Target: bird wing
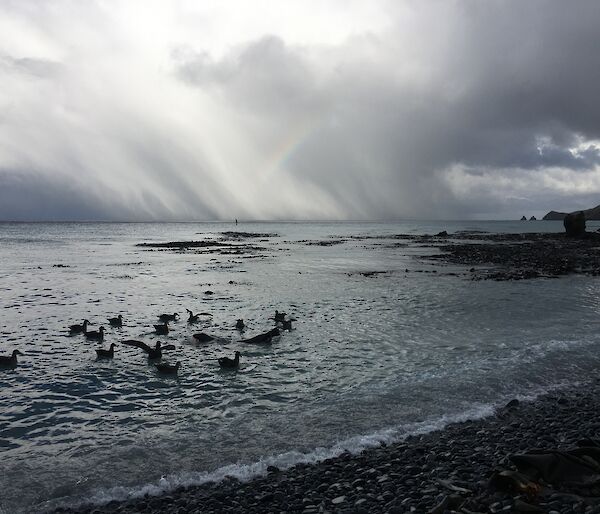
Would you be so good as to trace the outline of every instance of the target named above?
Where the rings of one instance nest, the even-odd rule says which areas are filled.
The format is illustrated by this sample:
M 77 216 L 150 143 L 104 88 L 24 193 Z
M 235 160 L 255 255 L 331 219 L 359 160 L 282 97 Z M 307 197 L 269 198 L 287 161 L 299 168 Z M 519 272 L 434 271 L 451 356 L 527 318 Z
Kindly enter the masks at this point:
M 145 343 L 141 341 L 135 340 L 126 340 L 121 343 L 125 345 L 137 347 L 143 349 L 146 353 L 150 353 L 151 349 L 152 351 L 153 349 Z

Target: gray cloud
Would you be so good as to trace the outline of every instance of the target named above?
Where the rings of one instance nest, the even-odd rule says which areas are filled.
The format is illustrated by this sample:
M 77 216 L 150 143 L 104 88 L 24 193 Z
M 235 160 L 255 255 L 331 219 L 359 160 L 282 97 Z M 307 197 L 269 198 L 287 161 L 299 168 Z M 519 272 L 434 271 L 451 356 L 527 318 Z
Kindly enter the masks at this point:
M 599 34 L 600 4 L 588 0 L 572 5 L 538 0 L 529 2 L 416 2 L 386 4 L 391 19 L 387 30 L 354 35 L 338 45 L 290 44 L 284 36 L 268 35 L 233 47 L 219 57 L 184 41 L 171 42 L 168 63 L 154 82 L 135 68 L 129 76 L 126 64 L 102 63 L 111 74 L 90 73 L 88 62 L 66 58 L 64 63 L 30 57 L 3 57 L 0 68 L 10 82 L 23 73 L 49 78 L 46 89 L 27 91 L 28 102 L 18 116 L 0 107 L 0 179 L 3 155 L 8 155 L 4 169 L 34 171 L 46 189 L 44 203 L 67 205 L 73 217 L 199 219 L 231 217 L 284 218 L 515 217 L 523 212 L 539 214 L 554 208 L 571 210 L 600 203 L 600 104 L 596 100 L 600 75 Z M 68 177 L 80 177 L 94 191 L 95 207 L 68 198 L 61 203 L 62 186 L 55 170 Z M 43 157 L 35 159 L 21 152 L 24 140 L 32 141 Z M 26 189 L 13 187 L 13 193 L 34 195 L 36 187 L 31 180 Z M 22 120 L 37 120 L 38 130 L 22 125 Z M 11 218 L 7 206 L 0 215 Z
M 414 20 L 416 36 L 405 37 L 401 27 L 382 35 L 358 38 L 337 49 L 294 48 L 271 36 L 239 49 L 217 63 L 205 56 L 189 54 L 177 63 L 177 73 L 186 83 L 224 95 L 229 102 L 263 120 L 260 127 L 268 133 L 307 115 L 320 119 L 320 125 L 288 161 L 288 171 L 300 180 L 307 180 L 328 191 L 349 215 L 373 217 L 474 215 L 479 208 L 476 201 L 466 203 L 447 188 L 440 175 L 459 163 L 470 173 L 489 175 L 511 172 L 516 176 L 539 174 L 554 167 L 591 172 L 599 167 L 600 148 L 590 141 L 600 138 L 600 108 L 596 98 L 600 75 L 599 37 L 600 5 L 594 2 L 577 3 L 577 7 L 551 2 L 460 4 L 429 3 Z M 550 194 L 546 203 L 542 197 L 527 208 L 549 209 L 555 200 Z M 503 201 L 485 194 L 488 211 L 490 199 L 501 208 Z M 437 13 L 445 25 L 430 22 Z M 533 197 L 533 191 L 524 190 L 523 197 Z M 402 51 L 405 44 L 412 52 Z
M 4 68 L 5 71 L 21 73 L 39 78 L 51 78 L 56 76 L 61 71 L 61 64 L 52 60 L 27 57 L 21 58 L 15 58 L 9 55 L 0 55 L 0 68 Z

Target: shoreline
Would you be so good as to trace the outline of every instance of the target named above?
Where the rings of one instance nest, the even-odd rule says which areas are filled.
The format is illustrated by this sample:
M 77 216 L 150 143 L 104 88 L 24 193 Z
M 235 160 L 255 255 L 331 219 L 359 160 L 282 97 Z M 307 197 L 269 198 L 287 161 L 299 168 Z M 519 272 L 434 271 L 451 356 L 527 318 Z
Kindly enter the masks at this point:
M 313 464 L 299 464 L 284 471 L 269 466 L 268 474 L 243 483 L 233 478 L 175 490 L 161 496 L 150 496 L 121 502 L 113 501 L 104 505 L 90 505 L 73 508 L 59 508 L 50 512 L 83 514 L 185 512 L 302 512 L 307 514 L 322 512 L 432 512 L 437 514 L 453 508 L 462 508 L 464 512 L 577 512 L 600 513 L 600 489 L 581 490 L 536 480 L 542 489 L 534 495 L 512 490 L 500 490 L 490 485 L 490 478 L 497 472 L 516 469 L 508 457 L 512 454 L 542 449 L 548 452 L 573 449 L 581 439 L 600 439 L 600 376 L 596 375 L 587 383 L 544 394 L 531 401 L 513 401 L 490 416 L 475 420 L 452 423 L 441 429 L 421 435 L 414 435 L 396 443 L 369 448 L 356 455 L 348 453 Z

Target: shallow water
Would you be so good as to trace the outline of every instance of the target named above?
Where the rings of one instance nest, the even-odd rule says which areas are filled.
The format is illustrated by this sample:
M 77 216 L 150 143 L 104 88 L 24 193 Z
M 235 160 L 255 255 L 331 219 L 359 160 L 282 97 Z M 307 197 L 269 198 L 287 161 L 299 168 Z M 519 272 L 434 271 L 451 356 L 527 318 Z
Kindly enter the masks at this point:
M 392 248 L 390 240 L 355 237 L 465 230 L 508 232 L 563 230 L 557 222 L 409 222 L 401 223 L 317 223 L 195 224 L 0 224 L 0 354 L 19 348 L 24 354 L 15 370 L 0 370 L 0 491 L 0 513 L 29 512 L 90 499 L 100 502 L 169 488 L 232 474 L 244 478 L 263 471 L 270 462 L 282 466 L 323 457 L 438 427 L 454 419 L 484 415 L 494 406 L 516 395 L 528 396 L 581 379 L 599 365 L 600 279 L 580 276 L 517 282 L 469 281 L 462 268 L 417 259 L 414 255 L 437 251 L 415 246 Z M 148 250 L 135 243 L 218 238 L 221 231 L 234 230 L 278 234 L 245 242 L 264 249 L 240 255 Z M 183 363 L 178 377 L 160 376 L 140 350 L 118 344 L 128 338 L 171 342 L 177 349 L 166 352 L 162 361 Z M 246 320 L 245 338 L 272 328 L 274 309 L 283 310 L 298 320 L 269 346 L 243 346 L 234 327 L 237 318 Z M 95 343 L 68 334 L 65 327 L 86 319 L 107 329 L 104 346 L 117 342 L 114 361 L 95 361 Z M 182 316 L 166 337 L 151 332 L 158 314 L 176 312 Z M 221 371 L 216 358 L 242 351 L 239 371 Z M 194 326 L 187 325 L 185 308 L 213 313 Z M 219 337 L 216 342 L 197 344 L 191 335 L 203 331 Z M 110 328 L 106 319 L 122 312 L 124 328 Z M 334 238 L 344 242 L 327 246 L 305 244 Z M 386 271 L 368 278 L 356 272 Z

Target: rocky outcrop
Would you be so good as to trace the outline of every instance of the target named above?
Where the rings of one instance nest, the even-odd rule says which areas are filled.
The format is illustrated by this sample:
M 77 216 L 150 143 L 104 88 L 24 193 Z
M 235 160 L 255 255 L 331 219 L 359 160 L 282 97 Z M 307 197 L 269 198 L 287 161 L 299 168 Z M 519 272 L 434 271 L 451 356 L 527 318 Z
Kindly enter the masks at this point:
M 546 214 L 543 218 L 543 220 L 555 220 L 559 221 L 564 220 L 564 217 L 568 214 L 566 213 L 555 211 L 550 211 L 550 212 Z
M 530 221 L 535 221 L 538 219 L 534 216 L 531 216 Z
M 586 219 L 585 215 L 583 211 L 579 211 L 579 212 L 566 215 L 563 221 L 567 237 L 580 237 L 584 235 L 586 226 Z
M 527 220 L 526 216 L 522 216 L 521 221 L 527 221 Z
M 596 207 L 582 211 L 584 214 L 586 220 L 600 220 L 600 205 L 596 206 Z M 551 211 L 542 218 L 545 220 L 563 220 L 568 213 L 561 212 L 555 211 Z M 570 214 L 573 214 L 580 211 L 575 211 Z

